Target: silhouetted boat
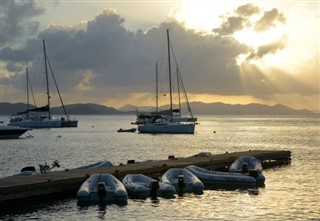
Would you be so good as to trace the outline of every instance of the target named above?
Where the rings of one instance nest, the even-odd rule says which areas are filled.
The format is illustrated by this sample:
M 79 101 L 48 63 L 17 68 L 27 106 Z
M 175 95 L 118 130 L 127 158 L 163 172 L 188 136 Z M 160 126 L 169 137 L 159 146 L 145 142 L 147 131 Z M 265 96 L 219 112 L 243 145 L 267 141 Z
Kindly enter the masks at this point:
M 138 129 L 135 128 L 125 129 L 120 128 L 117 132 L 134 132 Z
M 23 128 L 12 126 L 4 125 L 0 125 L 0 139 L 14 139 L 18 138 L 28 130 L 28 128 Z

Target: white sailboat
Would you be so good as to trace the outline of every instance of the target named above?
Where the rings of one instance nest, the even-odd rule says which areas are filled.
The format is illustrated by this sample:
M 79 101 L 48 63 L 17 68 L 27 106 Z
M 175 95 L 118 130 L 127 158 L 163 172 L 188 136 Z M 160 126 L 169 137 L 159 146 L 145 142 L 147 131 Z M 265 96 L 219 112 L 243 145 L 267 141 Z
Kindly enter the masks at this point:
M 47 105 L 41 107 L 37 107 L 33 109 L 29 109 L 29 86 L 28 69 L 26 69 L 27 85 L 27 110 L 25 111 L 16 113 L 11 116 L 10 121 L 8 125 L 29 128 L 48 128 L 71 127 L 77 127 L 79 121 L 75 120 L 71 120 L 68 115 L 65 108 L 56 82 L 46 53 L 45 40 L 43 40 L 44 59 L 45 63 L 46 88 L 47 90 Z M 67 117 L 56 118 L 52 117 L 50 109 L 50 96 L 49 89 L 48 68 L 48 63 L 50 68 L 53 79 L 58 92 L 61 103 L 66 116 Z
M 173 109 L 172 92 L 171 66 L 170 51 L 170 43 L 169 30 L 167 30 L 168 57 L 169 69 L 168 67 L 169 77 L 170 101 L 170 108 L 165 114 L 158 111 L 158 102 L 157 105 L 155 114 L 149 114 L 145 115 L 143 120 L 139 122 L 138 131 L 141 133 L 161 133 L 182 134 L 194 134 L 196 118 L 193 117 L 189 103 L 186 98 L 187 105 L 191 116 L 190 118 L 185 118 L 181 116 L 181 109 L 175 110 Z M 178 80 L 182 83 L 180 74 L 177 71 Z M 184 89 L 185 97 L 187 98 L 187 95 Z M 139 115 L 137 121 L 137 123 L 139 119 Z M 158 94 L 156 96 L 158 99 Z M 179 103 L 180 105 L 180 98 Z
M 156 106 L 155 111 L 151 112 L 138 112 L 137 110 L 136 117 L 137 115 L 136 121 L 131 124 L 133 124 L 140 125 L 154 122 L 155 119 L 160 118 L 165 118 L 169 119 L 170 117 L 170 113 L 171 111 L 169 109 L 163 110 L 159 110 L 159 102 L 158 77 L 158 63 L 156 63 Z M 180 87 L 180 83 L 185 94 L 185 91 L 180 74 L 178 67 L 176 71 L 177 77 L 177 84 L 178 92 L 179 104 L 179 108 L 177 109 L 172 109 L 172 120 L 174 122 L 196 122 L 197 120 L 198 119 L 192 116 L 192 112 L 189 104 L 187 100 L 187 103 L 188 109 L 191 114 L 191 117 L 182 116 L 181 111 Z

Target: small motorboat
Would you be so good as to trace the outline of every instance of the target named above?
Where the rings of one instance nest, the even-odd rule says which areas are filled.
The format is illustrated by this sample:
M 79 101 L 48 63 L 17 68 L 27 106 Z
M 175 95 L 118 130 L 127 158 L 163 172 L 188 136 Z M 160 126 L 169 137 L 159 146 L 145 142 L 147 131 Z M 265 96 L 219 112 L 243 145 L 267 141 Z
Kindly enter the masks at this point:
M 4 125 L 0 125 L 0 139 L 16 139 L 18 138 L 27 131 L 29 130 L 28 128 L 24 128 L 13 126 Z
M 175 187 L 168 183 L 166 183 L 160 182 L 145 175 L 141 174 L 128 174 L 123 178 L 122 183 L 124 184 L 129 195 L 130 196 L 134 198 L 146 198 L 150 196 L 153 197 L 157 197 L 157 196 L 161 197 L 172 198 L 176 192 Z
M 173 185 L 178 193 L 183 193 L 188 192 L 188 193 L 192 192 L 197 193 L 202 193 L 204 189 L 204 184 L 192 173 L 186 169 L 182 168 L 171 168 L 164 173 L 161 178 L 161 182 Z
M 52 169 L 55 168 L 60 168 L 61 165 L 60 164 L 58 160 L 54 160 L 50 167 L 47 163 L 43 164 L 39 164 L 39 170 L 35 170 L 37 169 L 33 166 L 27 166 L 21 169 L 20 173 L 13 175 L 14 176 L 22 176 L 37 175 L 39 174 L 51 172 Z M 113 165 L 110 161 L 104 160 L 102 161 L 98 161 L 98 162 L 75 168 L 69 169 L 65 169 L 65 171 L 85 170 L 92 169 L 101 168 L 105 168 L 112 167 Z
M 242 156 L 233 162 L 229 169 L 229 172 L 238 173 L 240 173 L 248 175 L 255 177 L 257 185 L 258 186 L 263 186 L 265 181 L 265 178 L 263 174 L 262 173 L 263 168 L 262 167 L 260 160 L 252 156 Z
M 136 128 L 124 129 L 120 128 L 117 132 L 136 132 L 137 129 Z
M 192 173 L 200 179 L 206 186 L 206 187 L 227 188 L 245 188 L 255 187 L 256 185 L 256 179 L 253 177 L 246 175 L 238 173 L 224 172 L 219 172 L 205 169 L 205 168 L 198 167 L 194 165 L 190 165 L 192 166 L 187 166 L 186 169 Z
M 20 172 L 21 173 L 19 173 L 12 176 L 26 176 L 37 175 L 41 174 L 39 170 L 38 172 L 34 166 L 27 166 L 23 168 L 22 168 Z
M 51 172 L 51 170 L 57 167 L 58 168 L 60 168 L 61 165 L 60 165 L 58 160 L 56 160 L 54 161 L 53 162 L 51 166 L 49 166 L 46 161 L 45 164 L 39 164 L 39 170 L 35 170 L 37 169 L 33 166 L 27 166 L 21 169 L 20 173 L 13 175 L 14 176 L 26 176 L 37 175 L 45 173 Z
M 122 203 L 127 202 L 128 196 L 125 187 L 117 178 L 110 174 L 93 174 L 82 184 L 77 193 L 76 197 L 79 202 L 105 202 L 103 203 L 112 202 L 117 202 Z

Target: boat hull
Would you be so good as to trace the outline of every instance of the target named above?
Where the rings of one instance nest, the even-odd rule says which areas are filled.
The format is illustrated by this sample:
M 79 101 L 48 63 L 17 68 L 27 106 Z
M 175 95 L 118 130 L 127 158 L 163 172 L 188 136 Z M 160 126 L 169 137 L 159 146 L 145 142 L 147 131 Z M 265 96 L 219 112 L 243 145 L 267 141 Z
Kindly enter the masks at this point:
M 155 180 L 149 177 L 142 174 L 128 174 L 123 178 L 122 183 L 124 184 L 129 195 L 134 198 L 146 198 L 150 196 L 153 197 L 155 195 L 159 197 L 172 198 L 176 192 L 175 187 L 170 184 L 167 184 L 162 182 L 158 182 Z M 157 187 L 153 186 L 152 187 L 153 183 L 157 183 L 158 185 Z
M 27 120 L 15 121 L 10 121 L 9 126 L 14 126 L 26 128 L 57 128 L 61 127 L 61 120 L 57 119 L 25 119 Z
M 262 167 L 260 160 L 252 156 L 242 156 L 235 160 L 230 167 L 229 172 L 239 173 L 248 174 L 255 174 L 256 178 L 257 186 L 264 186 L 265 178 L 263 174 L 262 173 L 263 168 Z
M 78 120 L 69 120 L 65 121 L 62 121 L 61 123 L 61 127 L 78 127 Z
M 16 139 L 18 138 L 28 130 L 29 129 L 16 127 L 10 126 L 0 126 L 0 139 Z
M 142 125 L 138 126 L 138 131 L 141 133 L 148 133 L 155 134 L 159 133 L 176 134 L 194 134 L 195 126 L 195 124 L 190 124 L 172 123 L 168 124 L 164 123 L 166 124 L 150 124 Z
M 79 202 L 94 202 L 92 203 L 99 202 L 113 202 L 126 203 L 128 196 L 126 190 L 123 184 L 116 178 L 110 174 L 93 174 L 83 183 L 77 193 L 76 197 Z
M 256 180 L 255 178 L 250 176 L 237 173 L 223 172 L 212 171 L 192 165 L 191 166 L 187 166 L 186 169 L 188 170 L 196 176 L 208 187 L 215 188 L 213 187 L 222 188 L 246 188 L 255 187 L 256 185 Z
M 117 132 L 133 132 L 131 133 L 136 132 L 136 128 L 124 129 L 120 128 Z
M 161 178 L 161 182 L 173 185 L 174 186 L 177 193 L 185 193 L 185 192 L 189 193 L 193 192 L 199 194 L 203 193 L 204 187 L 205 187 L 203 183 L 193 174 L 189 171 L 185 169 L 177 168 L 171 168 L 163 174 Z M 181 177 L 183 182 L 178 181 Z

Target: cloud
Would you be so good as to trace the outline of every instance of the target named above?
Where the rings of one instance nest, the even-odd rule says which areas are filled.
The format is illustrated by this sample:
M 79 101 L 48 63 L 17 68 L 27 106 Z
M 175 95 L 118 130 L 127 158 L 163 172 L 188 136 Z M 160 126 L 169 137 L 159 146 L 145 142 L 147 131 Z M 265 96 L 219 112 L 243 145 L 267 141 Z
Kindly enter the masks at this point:
M 167 21 L 145 31 L 140 30 L 132 31 L 126 28 L 125 19 L 114 10 L 105 9 L 93 19 L 74 26 L 67 27 L 52 23 L 35 38 L 30 38 L 20 47 L 5 46 L 1 49 L 2 59 L 5 64 L 8 72 L 15 72 L 17 74 L 6 80 L 15 88 L 23 88 L 24 82 L 24 65 L 33 64 L 29 69 L 30 76 L 38 72 L 37 64 L 42 56 L 42 39 L 46 39 L 47 51 L 57 81 L 66 103 L 79 102 L 91 102 L 104 103 L 124 99 L 129 100 L 140 95 L 149 96 L 155 91 L 155 63 L 159 63 L 162 85 L 167 84 L 166 31 L 169 27 L 171 40 L 187 92 L 194 94 L 208 94 L 232 96 L 245 95 L 268 99 L 275 94 L 298 93 L 305 91 L 310 94 L 317 91 L 282 71 L 276 70 L 267 70 L 268 74 L 263 70 L 247 62 L 242 66 L 237 65 L 236 58 L 242 54 L 250 54 L 249 59 L 259 59 L 269 54 L 273 54 L 284 48 L 285 44 L 283 40 L 260 46 L 254 51 L 248 46 L 237 41 L 231 34 L 246 27 L 250 16 L 260 11 L 252 5 L 246 5 L 237 9 L 238 16 L 228 16 L 222 23 L 216 35 L 202 35 L 193 30 L 187 29 L 181 24 L 175 21 Z M 269 15 L 273 10 L 264 14 L 264 28 L 271 27 L 276 22 L 281 20 L 281 14 L 276 10 L 276 16 Z M 278 81 L 291 83 L 285 86 L 279 85 Z M 150 100 L 150 97 L 146 97 L 140 101 Z M 43 68 L 39 71 L 43 75 Z M 175 74 L 174 64 L 172 69 Z
M 247 60 L 255 59 L 259 59 L 266 55 L 271 54 L 273 54 L 282 49 L 285 48 L 285 39 L 281 39 L 281 40 L 274 42 L 271 43 L 266 45 L 259 46 L 256 51 L 252 52 L 251 53 L 247 58 Z
M 275 8 L 269 11 L 264 11 L 258 7 L 251 4 L 247 4 L 237 8 L 234 12 L 234 15 L 222 16 L 223 22 L 219 28 L 213 29 L 213 32 L 218 35 L 231 35 L 236 32 L 240 31 L 244 29 L 253 27 L 254 31 L 261 32 L 266 31 L 271 28 L 275 27 L 277 23 L 285 24 L 285 18 L 284 14 L 280 12 Z M 255 17 L 259 16 L 260 15 L 262 16 L 257 20 Z M 264 13 L 261 15 L 262 11 Z
M 94 74 L 90 71 L 85 71 L 83 74 L 83 76 L 81 82 L 77 85 L 77 89 L 80 91 L 86 91 L 91 89 L 92 87 L 92 82 L 94 78 Z
M 248 17 L 249 17 L 260 12 L 260 8 L 257 7 L 251 4 L 245 4 L 247 5 L 243 5 L 237 8 L 235 12 L 239 15 L 241 16 Z
M 0 48 L 8 44 L 16 42 L 20 38 L 31 35 L 38 32 L 39 22 L 32 19 L 39 15 L 44 13 L 44 9 L 38 6 L 36 2 L 31 0 L 25 1 L 18 1 L 13 0 L 9 1 L 1 1 L 0 6 L 1 4 L 1 39 Z
M 284 23 L 285 23 L 285 18 L 283 14 L 279 12 L 276 8 L 272 9 L 272 10 L 264 12 L 264 15 L 256 22 L 255 27 L 255 31 L 265 31 L 275 26 L 277 22 Z
M 156 62 L 160 63 L 164 75 L 163 82 L 167 82 L 166 37 L 166 29 L 170 27 L 171 39 L 179 64 L 187 89 L 199 93 L 205 92 L 229 94 L 237 93 L 239 89 L 236 82 L 239 78 L 239 70 L 235 59 L 239 54 L 248 52 L 248 48 L 231 37 L 211 36 L 201 36 L 193 30 L 188 30 L 181 24 L 174 21 L 161 23 L 158 27 L 151 28 L 145 32 L 141 31 L 133 32 L 126 29 L 124 24 L 125 20 L 113 10 L 104 10 L 92 20 L 86 22 L 86 27 L 80 29 L 52 24 L 45 30 L 39 34 L 38 39 L 28 40 L 29 45 L 18 48 L 5 47 L 2 51 L 3 59 L 8 64 L 15 62 L 26 64 L 31 61 L 34 67 L 30 67 L 30 75 L 37 69 L 35 62 L 42 54 L 42 39 L 46 39 L 47 50 L 48 56 L 61 90 L 72 94 L 74 89 L 85 88 L 88 95 L 95 94 L 96 99 L 106 99 L 105 93 L 115 97 L 119 93 L 147 93 L 154 91 L 155 67 Z M 91 73 L 94 78 L 90 78 L 82 73 Z M 226 87 L 226 83 L 231 87 Z
M 242 71 L 241 79 L 242 91 L 243 95 L 254 95 L 254 97 L 266 100 L 271 100 L 276 95 L 280 97 L 280 95 L 285 96 L 296 94 L 307 96 L 314 95 L 318 94 L 320 92 L 317 83 L 309 84 L 303 81 L 299 78 L 280 69 L 272 67 L 264 70 L 260 68 L 257 65 L 246 62 L 241 65 L 241 73 Z
M 227 17 L 225 21 L 223 23 L 220 28 L 214 29 L 213 28 L 213 32 L 217 33 L 221 35 L 229 35 L 235 33 L 233 32 L 239 31 L 243 29 L 245 24 L 247 21 L 247 19 L 243 17 L 239 16 L 230 16 L 232 17 Z

